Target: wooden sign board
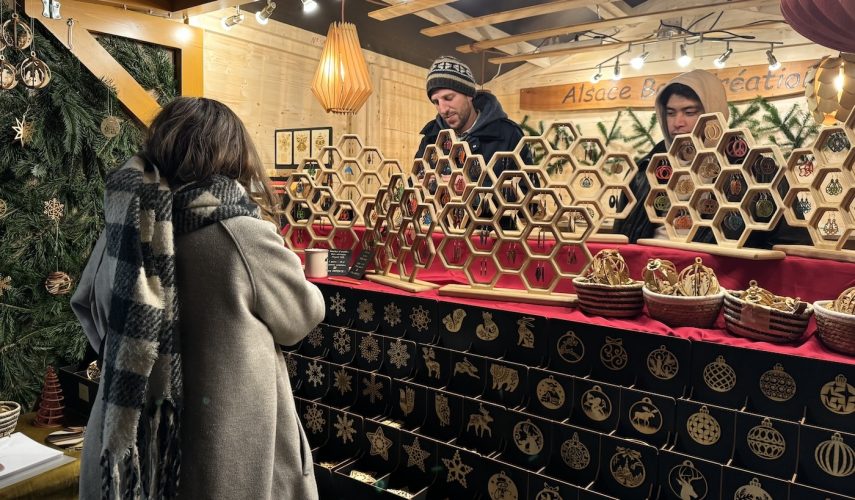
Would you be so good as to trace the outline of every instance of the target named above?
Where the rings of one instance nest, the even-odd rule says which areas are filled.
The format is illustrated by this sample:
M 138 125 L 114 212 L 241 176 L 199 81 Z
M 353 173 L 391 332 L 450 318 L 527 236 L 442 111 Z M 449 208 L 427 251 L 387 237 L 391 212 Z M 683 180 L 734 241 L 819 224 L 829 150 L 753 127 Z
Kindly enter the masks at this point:
M 681 73 L 663 74 L 626 78 L 618 81 L 602 80 L 596 84 L 585 82 L 520 89 L 520 109 L 532 111 L 550 111 L 625 108 L 653 108 L 655 95 L 659 88 Z M 759 96 L 766 98 L 780 98 L 804 93 L 804 83 L 810 67 L 817 64 L 817 59 L 784 63 L 777 71 L 771 71 L 766 64 L 709 70 L 722 80 L 729 103 L 751 100 Z

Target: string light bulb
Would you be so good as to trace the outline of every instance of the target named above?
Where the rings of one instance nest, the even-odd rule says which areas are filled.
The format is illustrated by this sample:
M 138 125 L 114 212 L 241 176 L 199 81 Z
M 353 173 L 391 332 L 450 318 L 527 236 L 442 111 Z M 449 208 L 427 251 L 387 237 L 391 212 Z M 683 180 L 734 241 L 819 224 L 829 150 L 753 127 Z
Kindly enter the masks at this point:
M 613 76 L 612 80 L 614 81 L 618 81 L 622 78 L 621 71 L 620 61 L 618 57 L 615 63 Z
M 315 12 L 318 8 L 318 3 L 314 0 L 301 0 L 303 8 L 303 13 L 308 14 Z
M 630 60 L 630 64 L 632 68 L 638 70 L 642 69 L 646 61 L 649 56 L 649 52 L 642 50 L 642 53 L 634 57 Z
M 734 51 L 728 45 L 725 51 L 718 57 L 714 61 L 714 65 L 718 68 L 724 68 L 727 60 Z
M 601 66 L 598 66 L 597 71 L 590 79 L 590 82 L 595 84 L 597 83 L 602 79 Z
M 256 21 L 262 25 L 266 25 L 271 17 L 274 10 L 275 10 L 276 6 L 275 2 L 268 0 L 267 5 L 262 9 L 255 14 Z
M 680 44 L 680 55 L 677 62 L 680 67 L 687 67 L 691 63 L 692 59 L 688 54 L 685 44 Z
M 232 27 L 243 22 L 244 18 L 244 14 L 240 10 L 240 6 L 235 6 L 235 14 L 225 17 L 221 21 L 221 25 L 225 31 L 230 31 Z
M 773 54 L 773 48 L 766 51 L 766 54 L 769 65 L 768 67 L 770 71 L 774 71 L 778 70 L 781 66 L 781 64 Z

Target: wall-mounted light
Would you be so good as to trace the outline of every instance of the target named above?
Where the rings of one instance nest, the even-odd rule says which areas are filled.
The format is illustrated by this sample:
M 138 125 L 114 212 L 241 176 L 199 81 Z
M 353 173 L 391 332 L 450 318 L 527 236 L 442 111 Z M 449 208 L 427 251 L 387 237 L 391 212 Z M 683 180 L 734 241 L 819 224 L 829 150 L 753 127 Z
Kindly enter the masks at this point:
M 318 3 L 314 0 L 301 0 L 303 8 L 303 13 L 308 14 L 315 12 L 318 8 Z
M 766 51 L 766 54 L 769 65 L 768 67 L 770 71 L 778 70 L 781 66 L 781 64 L 773 54 L 773 47 Z
M 649 52 L 647 52 L 643 47 L 642 53 L 634 57 L 630 60 L 630 64 L 632 68 L 638 70 L 642 69 L 646 61 L 649 56 Z
M 619 58 L 617 58 L 615 63 L 613 77 L 613 81 L 619 81 L 622 77 L 621 72 L 621 68 Z
M 691 63 L 692 59 L 688 54 L 685 44 L 680 44 L 680 55 L 677 62 L 680 67 L 687 67 Z
M 734 51 L 728 45 L 725 51 L 718 57 L 714 61 L 714 65 L 718 68 L 724 68 L 727 60 Z
M 255 17 L 257 22 L 262 25 L 266 25 L 277 5 L 272 0 L 268 0 L 267 5 L 261 10 L 256 12 Z
M 602 73 L 601 66 L 598 66 L 597 71 L 590 79 L 590 82 L 595 84 L 599 82 L 602 78 Z
M 221 24 L 224 30 L 228 31 L 236 25 L 241 23 L 244 19 L 244 15 L 240 10 L 240 6 L 235 6 L 235 14 L 225 17 L 221 20 Z

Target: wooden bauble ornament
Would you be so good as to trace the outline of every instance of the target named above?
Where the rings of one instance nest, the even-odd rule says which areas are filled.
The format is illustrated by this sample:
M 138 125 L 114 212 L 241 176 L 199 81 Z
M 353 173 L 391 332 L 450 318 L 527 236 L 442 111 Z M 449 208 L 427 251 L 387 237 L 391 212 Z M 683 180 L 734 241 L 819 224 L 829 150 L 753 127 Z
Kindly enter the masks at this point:
M 691 229 L 693 223 L 690 214 L 685 210 L 681 210 L 678 216 L 674 218 L 672 225 L 676 231 L 687 231 Z
M 721 428 L 718 422 L 709 412 L 708 408 L 704 405 L 695 413 L 691 415 L 687 421 L 687 430 L 690 438 L 699 444 L 706 446 L 714 445 L 721 438 Z
M 640 486 L 644 482 L 646 475 L 644 464 L 641 460 L 641 455 L 638 451 L 618 446 L 616 452 L 610 459 L 609 466 L 612 477 L 621 485 L 628 488 L 634 488 Z
M 685 296 L 701 296 L 714 295 L 718 293 L 720 288 L 715 272 L 710 268 L 703 265 L 703 261 L 701 257 L 696 257 L 694 264 L 687 267 L 678 275 L 678 289 L 680 293 Z
M 47 64 L 36 56 L 36 52 L 31 52 L 29 57 L 23 60 L 18 67 L 18 72 L 22 82 L 27 87 L 35 90 L 44 88 L 50 83 L 51 77 L 51 71 Z
M 661 159 L 656 167 L 654 172 L 657 179 L 664 182 L 669 180 L 673 172 L 673 169 L 667 159 Z
M 715 214 L 719 207 L 718 201 L 714 198 L 712 194 L 709 194 L 707 198 L 704 198 L 699 201 L 697 208 L 698 211 L 701 215 L 712 216 Z
M 787 401 L 795 395 L 797 388 L 794 378 L 785 371 L 782 365 L 778 363 L 771 369 L 762 374 L 759 380 L 759 386 L 762 393 L 772 401 L 783 402 Z
M 7 62 L 2 54 L 0 54 L 0 90 L 9 90 L 14 88 L 18 84 L 16 68 L 11 63 Z
M 690 460 L 686 460 L 671 469 L 669 473 L 668 480 L 669 486 L 675 498 L 686 499 L 705 499 L 708 491 L 708 485 L 706 480 L 700 470 L 698 470 Z
M 10 19 L 4 22 L 0 28 L 5 45 L 11 47 L 21 50 L 28 48 L 31 44 L 33 39 L 33 34 L 28 25 L 21 21 L 17 13 L 13 13 Z
M 663 259 L 649 259 L 647 264 L 644 269 L 642 275 L 646 287 L 650 290 L 657 293 L 671 295 L 679 279 L 675 265 L 671 261 Z
M 661 380 L 670 380 L 679 372 L 679 359 L 663 345 L 650 353 L 647 358 L 647 366 L 648 370 L 652 375 Z
M 100 126 L 101 133 L 107 138 L 112 138 L 118 135 L 121 131 L 121 120 L 117 117 L 112 115 L 104 118 L 101 123 Z
M 713 147 L 721 137 L 723 131 L 721 125 L 715 120 L 711 120 L 705 123 L 703 134 L 704 136 L 704 142 L 705 146 L 709 147 Z
M 706 365 L 703 371 L 703 377 L 706 384 L 709 388 L 717 392 L 724 393 L 729 391 L 735 387 L 736 383 L 736 373 L 731 366 L 727 364 L 725 358 L 720 355 L 713 362 Z
M 1 218 L 6 215 L 7 211 L 7 204 L 4 199 L 0 199 L 0 218 Z
M 847 477 L 855 472 L 855 450 L 844 441 L 840 433 L 834 433 L 831 438 L 819 444 L 815 450 L 814 456 L 817 464 L 825 473 L 835 477 Z
M 716 179 L 721 171 L 721 167 L 715 159 L 714 157 L 708 156 L 703 159 L 702 163 L 699 168 L 698 172 L 699 176 L 700 176 L 711 181 Z
M 488 481 L 488 493 L 491 500 L 517 500 L 519 496 L 517 487 L 514 482 L 504 471 L 500 471 L 499 473 L 492 475 Z
M 772 496 L 762 489 L 760 481 L 756 478 L 753 478 L 748 485 L 744 485 L 737 489 L 734 495 L 734 499 L 755 500 L 773 500 Z
M 50 294 L 56 296 L 68 294 L 71 290 L 74 283 L 69 275 L 60 271 L 56 271 L 49 274 L 45 282 L 45 287 Z
M 855 314 L 855 287 L 851 287 L 842 292 L 833 303 L 831 308 L 838 312 L 849 314 Z M 0 215 L 2 215 L 1 211 Z
M 770 419 L 767 417 L 762 420 L 761 424 L 750 429 L 746 437 L 748 446 L 754 454 L 763 459 L 768 460 L 774 460 L 780 458 L 786 452 L 786 443 L 782 434 L 774 428 Z
M 665 212 L 671 207 L 670 201 L 667 195 L 663 193 L 656 196 L 653 203 L 654 208 L 659 212 Z
M 585 445 L 580 440 L 577 432 L 574 432 L 572 438 L 565 441 L 561 447 L 561 457 L 565 464 L 572 469 L 577 470 L 583 470 L 589 465 L 591 456 L 589 451 Z

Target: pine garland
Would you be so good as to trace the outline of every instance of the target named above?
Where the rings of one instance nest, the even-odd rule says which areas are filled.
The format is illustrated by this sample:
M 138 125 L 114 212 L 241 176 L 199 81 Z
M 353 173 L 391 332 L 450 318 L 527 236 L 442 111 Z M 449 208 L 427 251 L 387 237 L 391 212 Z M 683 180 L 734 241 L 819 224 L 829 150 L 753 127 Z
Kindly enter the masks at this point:
M 0 197 L 8 209 L 0 218 L 0 280 L 9 277 L 11 287 L 0 294 L 0 398 L 18 401 L 26 408 L 32 408 L 48 365 L 61 366 L 79 361 L 85 353 L 87 340 L 69 305 L 70 295 L 53 296 L 44 288 L 45 279 L 52 271 L 63 271 L 77 281 L 103 225 L 102 205 L 105 175 L 137 151 L 142 137 L 142 129 L 124 114 L 110 86 L 94 76 L 36 21 L 37 55 L 51 67 L 52 80 L 45 89 L 31 93 L 22 85 L 0 94 Z M 169 51 L 115 37 L 101 37 L 104 45 L 144 87 L 155 89 L 163 102 L 175 96 L 174 66 Z M 120 134 L 108 140 L 100 131 L 101 120 L 107 116 L 108 99 L 112 99 L 112 114 L 123 120 Z M 34 123 L 32 140 L 24 147 L 14 139 L 12 127 L 26 113 L 26 120 Z M 65 207 L 64 215 L 56 223 L 44 216 L 44 202 L 56 197 Z M 12 53 L 13 63 L 25 56 Z M 22 21 L 29 23 L 29 19 L 21 14 Z

